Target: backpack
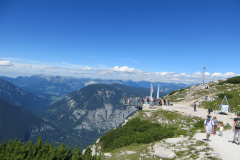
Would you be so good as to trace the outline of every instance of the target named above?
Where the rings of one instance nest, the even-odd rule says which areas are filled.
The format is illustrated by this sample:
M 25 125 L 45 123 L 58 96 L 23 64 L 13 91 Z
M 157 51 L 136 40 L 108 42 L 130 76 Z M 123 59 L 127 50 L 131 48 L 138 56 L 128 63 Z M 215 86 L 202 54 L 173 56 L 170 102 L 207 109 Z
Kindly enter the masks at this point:
M 240 119 L 238 119 L 235 124 L 236 129 L 237 128 L 240 128 Z
M 207 120 L 206 118 L 206 124 L 205 124 L 206 126 L 208 122 L 210 122 L 211 122 L 212 125 L 212 120 L 211 118 L 210 121 Z

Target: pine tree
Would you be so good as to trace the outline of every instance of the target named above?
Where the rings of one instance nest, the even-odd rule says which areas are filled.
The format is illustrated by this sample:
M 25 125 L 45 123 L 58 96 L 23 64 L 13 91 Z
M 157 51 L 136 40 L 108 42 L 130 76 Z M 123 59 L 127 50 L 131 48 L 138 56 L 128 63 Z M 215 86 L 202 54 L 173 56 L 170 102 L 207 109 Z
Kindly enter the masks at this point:
M 77 146 L 75 146 L 74 150 L 71 155 L 71 152 L 70 147 L 66 146 L 66 149 L 64 143 L 61 143 L 60 147 L 56 148 L 53 144 L 52 142 L 50 146 L 47 140 L 46 142 L 47 143 L 43 145 L 43 141 L 42 141 L 41 137 L 39 137 L 38 141 L 34 146 L 31 140 L 25 144 L 21 142 L 21 140 L 17 141 L 17 139 L 13 140 L 10 140 L 6 146 L 5 142 L 1 143 L 0 144 L 0 159 L 7 159 L 28 160 L 37 160 L 41 159 L 54 160 L 100 160 L 100 157 L 96 156 L 92 156 L 92 152 L 90 148 L 88 146 L 84 154 L 82 154 Z

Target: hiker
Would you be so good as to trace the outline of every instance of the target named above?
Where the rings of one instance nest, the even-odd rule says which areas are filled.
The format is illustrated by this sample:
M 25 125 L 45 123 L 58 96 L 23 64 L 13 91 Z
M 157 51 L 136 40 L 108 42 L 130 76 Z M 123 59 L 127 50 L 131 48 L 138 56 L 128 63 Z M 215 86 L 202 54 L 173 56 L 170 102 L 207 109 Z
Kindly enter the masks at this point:
M 126 98 L 124 96 L 124 104 L 126 104 Z
M 204 131 L 206 131 L 206 136 L 208 142 L 209 140 L 209 138 L 213 130 L 214 123 L 211 119 L 211 116 L 207 116 L 207 118 L 204 122 Z
M 219 136 L 221 136 L 222 138 L 224 127 L 223 129 L 223 124 L 221 122 L 219 130 Z
M 236 135 L 238 132 L 238 144 L 237 142 L 238 146 L 240 143 L 240 113 L 238 113 L 237 116 L 237 118 L 234 118 L 233 129 L 234 135 L 233 139 L 233 143 L 237 143 L 234 141 L 236 141 Z
M 214 128 L 213 135 L 216 135 L 216 129 L 218 125 L 218 121 L 216 116 L 213 116 L 214 127 L 213 130 Z
M 208 96 L 205 96 L 205 100 L 207 101 L 208 100 Z
M 208 111 L 208 116 L 211 116 L 211 112 L 213 112 L 213 110 L 209 107 L 208 106 L 208 110 L 207 113 Z
M 195 101 L 194 103 L 194 111 L 197 111 L 196 108 L 197 105 Z
M 205 82 L 205 89 L 208 89 L 208 86 Z

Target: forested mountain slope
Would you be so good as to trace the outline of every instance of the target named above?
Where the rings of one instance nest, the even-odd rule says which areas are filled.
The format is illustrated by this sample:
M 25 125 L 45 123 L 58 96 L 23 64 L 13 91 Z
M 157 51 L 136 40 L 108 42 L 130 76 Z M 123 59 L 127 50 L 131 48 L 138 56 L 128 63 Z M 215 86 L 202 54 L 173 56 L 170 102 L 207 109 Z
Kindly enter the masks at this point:
M 22 139 L 23 142 L 29 141 L 31 138 L 35 143 L 39 137 L 40 136 L 42 137 L 44 141 L 48 140 L 48 139 L 53 141 L 60 137 L 60 135 L 56 128 L 53 127 L 45 122 L 41 119 L 36 116 L 26 109 L 27 108 L 12 105 L 6 101 L 0 98 L 0 142 L 5 141 L 7 142 L 8 140 L 18 138 L 18 139 Z
M 5 80 L 2 78 L 0 78 L 0 98 L 1 98 L 7 101 L 13 105 L 19 106 L 23 106 L 27 109 L 33 113 L 37 113 L 42 110 L 47 108 L 50 104 L 50 100 L 43 98 L 37 96 L 32 93 L 25 91 L 22 89 Z

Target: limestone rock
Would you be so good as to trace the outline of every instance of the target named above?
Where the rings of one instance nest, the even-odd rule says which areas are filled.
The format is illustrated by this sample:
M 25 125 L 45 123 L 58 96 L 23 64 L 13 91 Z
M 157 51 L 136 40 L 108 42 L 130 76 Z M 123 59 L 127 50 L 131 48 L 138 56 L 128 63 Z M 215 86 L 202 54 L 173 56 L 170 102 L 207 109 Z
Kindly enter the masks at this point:
M 153 155 L 163 158 L 171 158 L 171 159 L 177 156 L 176 155 L 173 151 L 172 151 L 168 149 L 163 148 L 160 143 L 156 143 L 153 147 L 154 152 Z
M 107 157 L 112 157 L 111 153 L 104 153 L 104 156 Z
M 195 146 L 196 150 L 201 151 L 206 149 L 206 146 L 196 146 L 196 148 Z
M 135 154 L 137 152 L 133 151 L 126 151 L 127 154 Z
M 93 145 L 91 148 L 92 152 L 92 156 L 96 155 L 96 145 Z
M 100 138 L 98 138 L 96 142 L 97 143 L 99 143 Z
M 217 83 L 218 83 L 220 82 L 216 79 L 212 82 Z
M 143 104 L 142 106 L 142 110 L 148 110 L 150 108 L 150 104 Z

